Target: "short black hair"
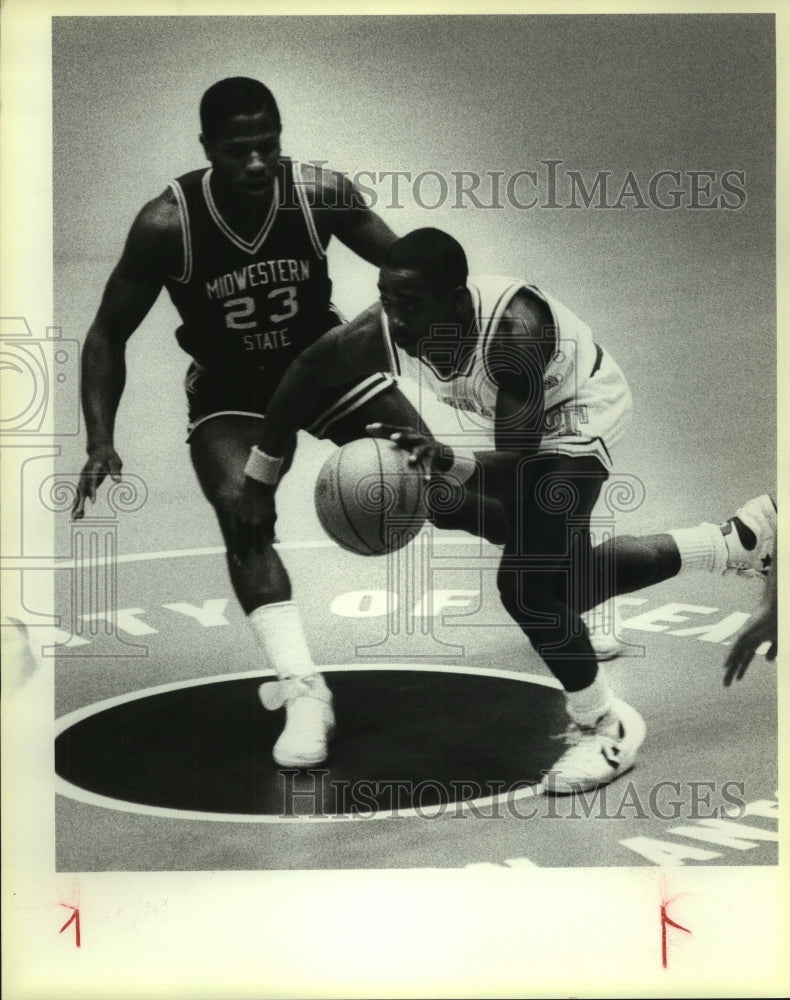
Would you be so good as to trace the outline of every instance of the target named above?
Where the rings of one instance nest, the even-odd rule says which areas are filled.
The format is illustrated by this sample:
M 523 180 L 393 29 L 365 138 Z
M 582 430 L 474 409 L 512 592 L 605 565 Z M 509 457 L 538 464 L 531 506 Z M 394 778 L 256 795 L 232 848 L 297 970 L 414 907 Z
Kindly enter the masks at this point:
M 433 291 L 443 298 L 455 289 L 467 285 L 468 267 L 466 255 L 460 243 L 448 234 L 438 229 L 428 227 L 412 231 L 391 246 L 384 260 L 384 266 L 394 269 L 411 269 L 419 271 Z
M 282 128 L 279 110 L 272 92 L 261 82 L 247 77 L 231 77 L 219 81 L 211 86 L 203 95 L 200 105 L 200 119 L 203 138 L 210 140 L 216 138 L 225 122 L 236 115 L 253 115 L 265 112 L 273 121 L 278 129 Z

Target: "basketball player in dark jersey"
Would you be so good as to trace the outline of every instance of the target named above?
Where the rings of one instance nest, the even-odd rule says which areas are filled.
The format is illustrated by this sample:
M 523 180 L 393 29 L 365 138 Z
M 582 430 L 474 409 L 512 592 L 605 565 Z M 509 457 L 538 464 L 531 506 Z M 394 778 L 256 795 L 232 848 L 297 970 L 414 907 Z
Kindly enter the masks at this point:
M 177 340 L 192 359 L 186 379 L 191 457 L 202 491 L 215 509 L 228 551 L 229 573 L 237 596 L 266 655 L 282 680 L 274 704 L 285 704 L 287 722 L 273 752 L 278 764 L 309 767 L 325 759 L 333 718 L 331 696 L 310 655 L 286 572 L 269 538 L 244 547 L 234 535 L 234 512 L 246 484 L 257 482 L 244 475 L 267 464 L 254 450 L 268 401 L 292 359 L 340 320 L 330 304 L 331 288 L 325 250 L 333 235 L 370 264 L 379 265 L 396 236 L 366 205 L 344 176 L 292 161 L 281 154 L 281 121 L 274 97 L 262 83 L 248 78 L 229 78 L 210 87 L 201 100 L 201 142 L 210 166 L 181 176 L 138 213 L 87 336 L 82 355 L 82 393 L 87 432 L 88 459 L 81 474 L 72 516 L 82 518 L 85 504 L 106 477 L 119 480 L 122 463 L 113 443 L 114 423 L 125 381 L 125 346 L 165 286 L 180 316 Z M 340 444 L 361 436 L 371 420 L 415 425 L 420 418 L 387 375 L 377 375 L 333 389 L 313 400 L 303 426 Z M 284 474 L 293 458 L 295 436 L 275 476 Z

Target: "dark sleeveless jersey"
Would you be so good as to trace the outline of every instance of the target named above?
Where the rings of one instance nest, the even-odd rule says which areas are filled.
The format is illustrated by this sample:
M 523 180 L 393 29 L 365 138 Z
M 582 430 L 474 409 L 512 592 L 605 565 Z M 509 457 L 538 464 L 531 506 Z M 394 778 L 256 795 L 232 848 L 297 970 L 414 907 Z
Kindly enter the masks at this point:
M 292 360 L 335 323 L 327 320 L 331 293 L 325 250 L 319 240 L 297 163 L 283 158 L 271 206 L 256 236 L 249 242 L 233 231 L 220 215 L 212 196 L 210 185 L 211 169 L 190 172 L 169 184 L 179 204 L 185 262 L 181 275 L 167 277 L 165 284 L 183 322 L 176 334 L 179 345 L 204 367 L 236 373 L 245 383 L 253 376 L 258 386 L 274 388 Z

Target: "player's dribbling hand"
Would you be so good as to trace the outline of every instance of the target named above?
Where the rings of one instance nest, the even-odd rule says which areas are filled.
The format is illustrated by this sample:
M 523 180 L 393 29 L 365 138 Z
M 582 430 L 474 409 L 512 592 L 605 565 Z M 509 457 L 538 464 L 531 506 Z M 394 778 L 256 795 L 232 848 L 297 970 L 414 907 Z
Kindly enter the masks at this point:
M 231 554 L 239 562 L 243 561 L 252 550 L 262 552 L 265 546 L 273 541 L 276 518 L 275 497 L 275 488 L 245 476 L 244 485 L 236 503 L 231 524 Z
M 430 435 L 421 432 L 411 427 L 402 427 L 379 423 L 373 423 L 366 426 L 366 430 L 369 435 L 390 440 L 399 447 L 409 452 L 409 465 L 414 466 L 422 465 L 426 482 L 434 475 L 444 471 L 442 460 L 445 448 L 442 444 Z
M 122 460 L 113 447 L 108 445 L 97 448 L 89 453 L 89 457 L 82 470 L 77 487 L 77 495 L 71 510 L 72 519 L 76 520 L 84 518 L 85 501 L 88 499 L 95 504 L 97 489 L 108 475 L 116 483 L 121 481 Z

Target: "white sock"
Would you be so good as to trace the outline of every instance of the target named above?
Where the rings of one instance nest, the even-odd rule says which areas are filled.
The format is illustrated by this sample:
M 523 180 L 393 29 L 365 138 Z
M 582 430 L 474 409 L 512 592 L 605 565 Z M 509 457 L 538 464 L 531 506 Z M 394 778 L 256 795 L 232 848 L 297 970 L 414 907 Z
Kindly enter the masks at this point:
M 726 571 L 728 555 L 726 543 L 720 528 L 712 523 L 704 522 L 693 528 L 679 529 L 668 532 L 676 542 L 681 557 L 682 569 L 701 569 L 711 573 L 722 574 Z
M 573 692 L 565 692 L 568 713 L 572 720 L 579 725 L 591 727 L 611 708 L 614 697 L 603 671 L 599 666 L 598 672 L 594 681 L 587 687 L 581 690 Z
M 257 607 L 248 617 L 258 641 L 263 647 L 268 660 L 281 679 L 293 676 L 305 676 L 317 673 L 304 633 L 299 611 L 291 600 Z

